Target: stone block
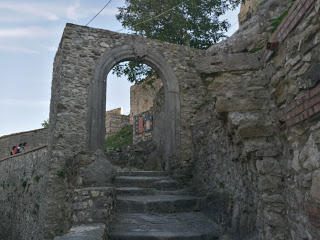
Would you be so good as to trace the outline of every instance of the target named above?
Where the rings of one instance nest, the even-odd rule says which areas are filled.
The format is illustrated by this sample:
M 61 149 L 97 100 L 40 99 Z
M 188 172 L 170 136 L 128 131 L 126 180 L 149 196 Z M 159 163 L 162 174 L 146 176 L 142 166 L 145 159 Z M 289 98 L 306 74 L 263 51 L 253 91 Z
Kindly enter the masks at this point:
M 282 185 L 281 180 L 281 178 L 276 176 L 260 176 L 258 182 L 258 187 L 260 191 L 265 191 L 277 189 Z
M 259 173 L 264 174 L 270 173 L 272 172 L 276 172 L 276 169 L 279 169 L 279 165 L 276 159 L 272 158 L 268 157 L 270 158 L 264 158 L 263 160 L 259 160 L 256 162 L 256 166 Z
M 259 53 L 237 53 L 235 54 L 219 55 L 206 57 L 199 59 L 195 62 L 196 68 L 199 72 L 206 73 L 213 73 L 233 71 L 246 70 L 251 70 L 258 69 L 263 67 L 263 63 L 262 58 Z
M 260 117 L 262 114 L 262 112 L 258 111 L 260 112 L 232 112 L 228 114 L 228 118 L 232 125 L 237 126 L 244 124 L 248 124 L 246 123 L 251 122 L 255 123 L 258 122 Z
M 272 126 L 256 125 L 252 126 L 243 127 L 238 129 L 238 134 L 243 138 L 261 137 L 265 137 L 270 136 L 274 134 L 274 130 Z
M 239 99 L 235 98 L 229 99 L 225 97 L 218 97 L 216 103 L 216 108 L 217 112 L 221 113 L 224 112 L 236 112 L 241 111 L 256 110 L 260 110 L 263 106 L 263 101 L 254 100 L 244 99 Z
M 294 156 L 291 166 L 296 172 L 298 172 L 302 169 L 301 168 L 299 161 L 299 151 L 294 151 Z
M 320 81 L 320 75 L 319 68 L 320 70 L 320 65 L 319 63 L 317 64 L 313 64 L 306 72 L 305 70 L 305 74 L 303 77 L 301 82 L 300 83 L 300 87 L 303 88 L 312 88 L 316 86 Z
M 312 186 L 311 184 L 310 194 L 314 200 L 318 203 L 320 203 L 320 170 L 317 170 L 313 172 L 312 179 Z
M 267 222 L 268 225 L 272 227 L 283 227 L 287 226 L 286 220 L 285 220 L 284 216 L 283 216 L 278 213 L 277 213 L 270 211 L 265 211 L 264 214 L 266 218 Z
M 299 160 L 303 167 L 304 168 L 309 170 L 313 170 L 319 168 L 320 166 L 320 152 L 316 143 L 318 138 L 319 133 L 316 132 L 311 134 L 307 142 L 301 151 L 301 152 L 299 156 Z

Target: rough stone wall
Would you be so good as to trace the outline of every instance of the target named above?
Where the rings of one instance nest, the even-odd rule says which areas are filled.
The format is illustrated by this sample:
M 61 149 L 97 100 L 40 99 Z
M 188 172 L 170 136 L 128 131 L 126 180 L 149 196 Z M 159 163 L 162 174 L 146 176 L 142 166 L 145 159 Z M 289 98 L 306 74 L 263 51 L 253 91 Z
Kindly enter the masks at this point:
M 239 26 L 240 25 L 241 25 L 246 21 L 249 19 L 258 11 L 259 5 L 263 3 L 263 1 L 261 0 L 247 0 L 241 4 L 240 12 L 238 15 Z
M 318 95 L 320 91 L 319 83 L 319 15 L 320 1 L 297 1 L 289 13 L 287 26 L 279 25 L 291 31 L 276 31 L 272 38 L 268 21 L 270 12 L 278 14 L 271 17 L 277 19 L 290 3 L 283 1 L 268 1 L 258 14 L 242 25 L 239 31 L 229 39 L 208 49 L 206 58 L 199 62 L 198 69 L 202 73 L 207 99 L 195 112 L 193 130 L 193 141 L 195 145 L 195 161 L 193 185 L 207 196 L 206 206 L 203 211 L 214 219 L 235 231 L 246 239 L 256 234 L 257 239 L 319 239 L 319 167 L 318 154 L 319 100 Z M 269 51 L 265 50 L 254 53 L 261 41 L 276 40 L 274 36 L 282 40 L 279 47 Z M 305 14 L 298 14 L 302 10 Z
M 0 159 L 10 155 L 13 146 L 17 146 L 21 143 L 27 142 L 27 148 L 30 149 L 34 148 L 41 145 L 46 145 L 48 136 L 47 137 L 48 132 L 47 128 L 41 128 L 43 129 L 38 129 L 36 130 L 18 133 L 2 136 L 0 138 Z
M 44 217 L 44 203 L 41 201 L 44 199 L 46 182 L 47 164 L 47 151 L 46 147 L 41 147 L 14 157 L 10 157 L 0 161 L 0 239 L 7 240 L 18 240 L 43 239 Z
M 141 113 L 151 110 L 153 106 L 153 102 L 156 95 L 159 90 L 163 85 L 162 80 L 153 76 L 152 79 L 147 79 L 142 83 L 131 86 L 130 91 L 130 123 L 133 124 L 134 115 L 135 116 Z M 152 81 L 152 85 L 148 85 L 146 81 Z
M 122 107 L 120 108 L 114 109 L 106 112 L 106 138 L 113 135 L 123 128 L 130 124 L 129 117 L 128 115 L 123 115 L 123 111 Z
M 319 22 L 320 18 L 320 1 L 306 1 L 305 5 L 311 3 L 311 7 L 307 10 L 302 19 L 293 32 L 290 33 L 285 40 L 281 43 L 268 62 L 267 67 L 273 70 L 270 84 L 271 92 L 278 110 L 277 120 L 282 120 L 278 124 L 280 128 L 277 134 L 280 144 L 280 157 L 285 173 L 284 179 L 285 191 L 283 197 L 286 204 L 286 217 L 288 221 L 290 235 L 292 239 L 317 239 L 320 235 L 320 200 L 319 169 L 320 165 L 319 156 L 319 106 L 320 60 L 320 26 Z

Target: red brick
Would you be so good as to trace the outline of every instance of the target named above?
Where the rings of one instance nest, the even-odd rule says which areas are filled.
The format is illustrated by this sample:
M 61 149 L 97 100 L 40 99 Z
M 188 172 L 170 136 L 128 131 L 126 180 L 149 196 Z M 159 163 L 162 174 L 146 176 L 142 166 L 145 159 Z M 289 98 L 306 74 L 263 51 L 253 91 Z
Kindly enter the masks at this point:
M 297 7 L 297 6 L 301 1 L 298 0 L 296 1 L 295 2 L 290 9 L 288 13 L 289 16 Z
M 288 127 L 293 125 L 294 124 L 292 119 L 286 121 L 286 126 Z
M 313 109 L 314 107 L 314 112 L 316 113 L 320 111 L 320 104 L 318 104 L 314 105 Z
M 314 214 L 320 214 L 320 208 L 315 206 L 305 206 L 304 208 L 306 212 Z
M 284 113 L 286 113 L 290 111 L 296 107 L 297 105 L 297 101 L 292 101 L 294 102 L 291 102 L 288 106 L 283 109 Z
M 310 221 L 315 222 L 320 222 L 320 215 L 315 215 L 311 214 L 308 216 Z
M 284 114 L 284 111 L 282 110 L 281 110 L 277 112 L 277 116 L 279 120 Z
M 289 120 L 292 120 L 292 125 L 293 125 L 300 122 L 301 120 L 300 119 L 300 115 L 298 115 Z
M 311 223 L 311 225 L 317 228 L 320 228 L 320 225 L 318 224 Z
M 311 100 L 313 104 L 314 105 L 315 105 L 320 102 L 320 95 L 316 95 L 318 96 L 313 97 Z
M 318 86 L 311 90 L 310 93 L 310 97 L 312 97 L 320 93 L 320 85 L 318 85 Z
M 300 105 L 291 111 L 293 112 L 292 116 L 295 116 L 299 114 L 304 111 L 304 105 L 302 104 Z
M 306 7 L 307 9 L 313 4 L 314 0 L 309 0 L 308 2 L 307 0 Z
M 287 120 L 291 118 L 292 117 L 292 113 L 290 112 L 288 113 L 284 116 L 285 121 L 286 120 Z
M 313 106 L 315 104 L 312 104 L 312 100 L 308 100 L 310 101 L 306 101 L 304 104 L 304 108 L 307 109 Z
M 308 118 L 313 115 L 314 115 L 314 110 L 315 109 L 311 108 L 307 110 L 302 113 L 303 117 L 303 121 L 304 120 Z
M 303 96 L 297 100 L 297 105 L 299 105 L 303 103 L 310 98 L 307 97 L 309 96 Z

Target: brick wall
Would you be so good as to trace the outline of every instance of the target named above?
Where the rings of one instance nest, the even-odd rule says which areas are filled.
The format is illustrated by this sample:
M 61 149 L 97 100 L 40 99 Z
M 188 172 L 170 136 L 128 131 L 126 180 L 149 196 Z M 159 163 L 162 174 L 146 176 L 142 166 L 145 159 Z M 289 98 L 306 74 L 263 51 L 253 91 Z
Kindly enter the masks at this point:
M 278 112 L 279 121 L 280 121 L 288 127 L 303 121 L 317 113 L 320 112 L 320 85 L 309 91 L 303 96 L 298 99 L 293 101 L 287 106 Z M 320 80 L 320 72 L 319 74 L 319 82 Z

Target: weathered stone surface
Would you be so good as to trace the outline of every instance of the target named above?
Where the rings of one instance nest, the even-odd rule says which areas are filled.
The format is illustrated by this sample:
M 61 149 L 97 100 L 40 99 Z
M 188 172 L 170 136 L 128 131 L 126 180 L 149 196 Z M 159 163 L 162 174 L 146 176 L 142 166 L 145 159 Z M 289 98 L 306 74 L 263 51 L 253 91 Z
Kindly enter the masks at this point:
M 216 102 L 216 106 L 217 112 L 235 112 L 247 110 L 258 110 L 262 108 L 263 104 L 263 102 L 258 100 L 252 101 L 248 99 L 237 99 L 233 98 L 231 99 L 224 97 L 218 97 Z
M 276 189 L 282 184 L 281 182 L 281 178 L 276 176 L 260 176 L 258 183 L 258 186 L 259 190 L 263 191 L 268 190 Z
M 123 128 L 129 125 L 130 125 L 130 119 L 129 115 L 124 115 L 123 113 L 123 109 L 121 106 L 120 108 L 114 109 L 106 112 L 106 138 L 107 138 L 113 135 L 119 131 Z
M 81 225 L 71 228 L 69 232 L 65 235 L 61 237 L 55 237 L 54 240 L 101 240 L 105 239 L 105 233 L 106 229 L 105 224 L 100 223 L 96 224 Z
M 73 208 L 73 213 L 72 217 L 73 219 L 73 223 L 77 225 L 82 224 L 87 224 L 95 222 L 98 223 L 108 223 L 114 218 L 115 204 L 115 189 L 111 187 L 91 187 L 89 188 L 85 188 L 75 189 L 74 193 Z
M 1 168 L 0 180 L 0 239 L 12 240 L 21 239 L 29 239 L 29 236 L 33 236 L 36 239 L 43 239 L 44 218 L 45 216 L 44 208 L 45 206 L 43 200 L 46 193 L 46 174 L 48 169 L 47 150 L 45 147 L 36 151 L 28 152 L 0 162 L 0 170 Z
M 317 170 L 313 172 L 312 179 L 312 185 L 310 191 L 310 193 L 314 200 L 318 203 L 320 203 L 320 170 Z
M 317 139 L 319 139 L 318 134 L 316 133 L 312 134 L 311 135 L 301 152 L 299 158 L 299 159 L 301 163 L 305 169 L 312 170 L 316 169 L 320 167 L 320 154 L 319 149 L 317 145 Z
M 114 166 L 108 161 L 105 154 L 101 151 L 97 151 L 96 153 L 85 156 L 80 155 L 81 162 L 84 163 L 83 159 L 88 158 L 87 165 L 82 165 L 79 169 L 79 173 L 77 182 L 78 186 L 93 187 L 102 187 L 110 184 L 114 179 L 116 175 L 116 171 Z
M 257 69 L 262 68 L 263 64 L 260 54 L 256 53 L 236 53 L 238 54 L 219 55 L 208 57 L 202 59 L 198 59 L 195 63 L 197 70 L 206 73 L 214 73 L 230 71 L 245 70 Z

